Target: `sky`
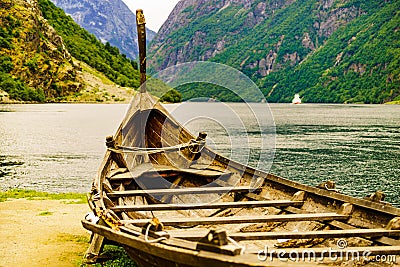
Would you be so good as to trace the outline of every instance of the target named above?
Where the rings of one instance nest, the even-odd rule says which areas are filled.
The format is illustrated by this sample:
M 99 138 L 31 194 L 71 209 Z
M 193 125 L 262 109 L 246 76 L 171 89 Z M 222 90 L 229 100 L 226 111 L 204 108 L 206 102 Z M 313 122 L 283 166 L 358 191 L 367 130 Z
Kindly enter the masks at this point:
M 150 29 L 157 32 L 162 25 L 166 20 L 168 16 L 175 6 L 180 0 L 122 0 L 135 14 L 137 9 L 143 9 L 146 20 L 146 26 Z

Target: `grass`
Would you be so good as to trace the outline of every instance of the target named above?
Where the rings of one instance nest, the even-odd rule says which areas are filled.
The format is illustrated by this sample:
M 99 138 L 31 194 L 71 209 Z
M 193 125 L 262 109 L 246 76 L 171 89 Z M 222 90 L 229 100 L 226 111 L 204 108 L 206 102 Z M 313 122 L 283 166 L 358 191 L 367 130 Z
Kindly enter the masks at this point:
M 385 103 L 386 104 L 399 105 L 400 105 L 400 100 L 396 101 L 393 101 Z
M 17 189 L 12 189 L 4 192 L 0 192 L 0 202 L 4 202 L 8 199 L 20 199 L 22 198 L 30 200 L 69 200 L 65 203 L 70 204 L 82 204 L 87 203 L 86 195 L 81 193 L 54 193 L 42 192 L 33 190 Z
M 44 212 L 40 212 L 39 215 L 40 216 L 49 216 L 53 214 L 53 212 L 47 211 L 42 211 Z
M 64 233 L 58 235 L 58 240 L 63 242 L 67 242 L 80 243 L 89 244 L 89 239 L 87 236 L 75 235 Z
M 137 267 L 137 266 L 129 257 L 126 253 L 124 249 L 120 247 L 111 245 L 106 245 L 102 254 L 101 253 L 101 258 L 105 259 L 105 261 L 100 263 L 95 264 L 93 265 L 81 264 L 80 267 Z

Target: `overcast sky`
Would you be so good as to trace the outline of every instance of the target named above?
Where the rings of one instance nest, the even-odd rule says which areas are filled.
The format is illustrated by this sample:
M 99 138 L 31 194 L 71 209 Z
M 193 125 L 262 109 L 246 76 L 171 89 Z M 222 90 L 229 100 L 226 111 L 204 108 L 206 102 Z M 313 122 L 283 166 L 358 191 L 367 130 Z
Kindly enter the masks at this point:
M 143 9 L 146 20 L 146 26 L 150 29 L 157 32 L 162 25 L 168 17 L 168 16 L 175 6 L 180 0 L 122 0 L 135 14 L 137 9 Z

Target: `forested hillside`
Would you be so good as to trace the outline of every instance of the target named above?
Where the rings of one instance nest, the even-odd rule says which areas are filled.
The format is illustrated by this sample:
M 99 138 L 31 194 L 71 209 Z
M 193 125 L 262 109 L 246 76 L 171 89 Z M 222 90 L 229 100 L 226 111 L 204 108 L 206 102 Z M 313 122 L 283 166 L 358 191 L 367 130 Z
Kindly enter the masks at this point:
M 400 99 L 400 21 L 399 16 L 400 0 L 377 0 L 373 1 L 347 0 L 307 0 L 303 1 L 283 0 L 266 1 L 256 0 L 235 1 L 231 0 L 182 0 L 176 7 L 151 44 L 149 58 L 153 71 L 160 70 L 178 63 L 201 60 L 207 60 L 227 64 L 243 72 L 256 82 L 270 102 L 290 102 L 295 93 L 299 93 L 305 102 L 354 103 L 382 103 Z M 182 91 L 185 99 L 194 95 L 212 97 L 223 100 L 236 100 L 225 92 L 219 93 L 214 87 L 206 91 L 203 86 L 198 90 L 194 87 Z
M 3 0 L 0 4 L 0 90 L 7 92 L 10 98 L 21 101 L 35 101 L 39 102 L 52 101 L 61 101 L 72 94 L 76 94 L 86 87 L 88 81 L 82 78 L 82 69 L 75 59 L 86 63 L 98 71 L 103 73 L 112 81 L 122 86 L 127 86 L 135 88 L 139 87 L 139 74 L 137 70 L 137 63 L 120 54 L 118 49 L 108 44 L 102 44 L 94 35 L 90 34 L 79 26 L 59 8 L 55 7 L 49 0 Z
M 71 56 L 65 48 L 62 38 L 56 33 L 40 15 L 40 12 L 36 4 L 25 1 L 15 1 L 7 0 L 1 2 L 0 9 L 0 88 L 8 93 L 9 97 L 16 100 L 35 101 L 43 102 L 47 99 L 53 99 L 70 93 L 79 91 L 82 85 L 77 75 L 79 68 L 72 60 Z
M 108 44 L 110 43 L 103 44 L 93 35 L 75 23 L 71 17 L 67 16 L 61 8 L 56 7 L 53 3 L 48 0 L 38 0 L 42 12 L 44 17 L 63 39 L 68 50 L 72 56 L 88 64 L 104 74 L 111 80 L 122 86 L 137 87 L 139 86 L 139 75 L 137 69 L 137 63 L 123 55 L 121 55 L 119 49 Z

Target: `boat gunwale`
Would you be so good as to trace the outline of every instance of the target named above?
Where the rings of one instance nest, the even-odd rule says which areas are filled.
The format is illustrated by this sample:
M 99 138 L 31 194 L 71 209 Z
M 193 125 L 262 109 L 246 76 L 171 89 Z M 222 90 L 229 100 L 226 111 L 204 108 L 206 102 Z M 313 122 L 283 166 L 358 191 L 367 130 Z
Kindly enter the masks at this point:
M 255 253 L 249 253 L 233 256 L 215 252 L 203 250 L 196 250 L 195 246 L 197 242 L 180 239 L 171 237 L 156 243 L 149 243 L 139 237 L 144 235 L 140 232 L 137 231 L 138 237 L 133 235 L 132 231 L 136 232 L 134 229 L 130 231 L 131 234 L 121 231 L 117 231 L 111 228 L 82 220 L 82 225 L 89 230 L 103 236 L 109 240 L 120 243 L 124 246 L 128 246 L 134 249 L 139 250 L 149 255 L 162 255 L 162 258 L 170 261 L 177 262 L 177 259 L 179 258 L 179 263 L 188 266 L 197 266 L 199 267 L 208 265 L 213 266 L 217 265 L 223 267 L 232 267 L 232 263 L 236 266 L 265 266 Z M 285 262 L 268 262 L 268 266 L 287 266 Z M 301 265 L 296 264 L 296 266 L 311 266 L 308 264 L 300 264 Z M 184 244 L 193 246 L 193 248 L 185 247 Z M 176 253 L 180 253 L 178 258 Z M 325 266 L 320 264 L 317 266 Z M 159 254 L 157 251 L 161 250 Z M 183 255 L 184 259 L 181 258 Z

